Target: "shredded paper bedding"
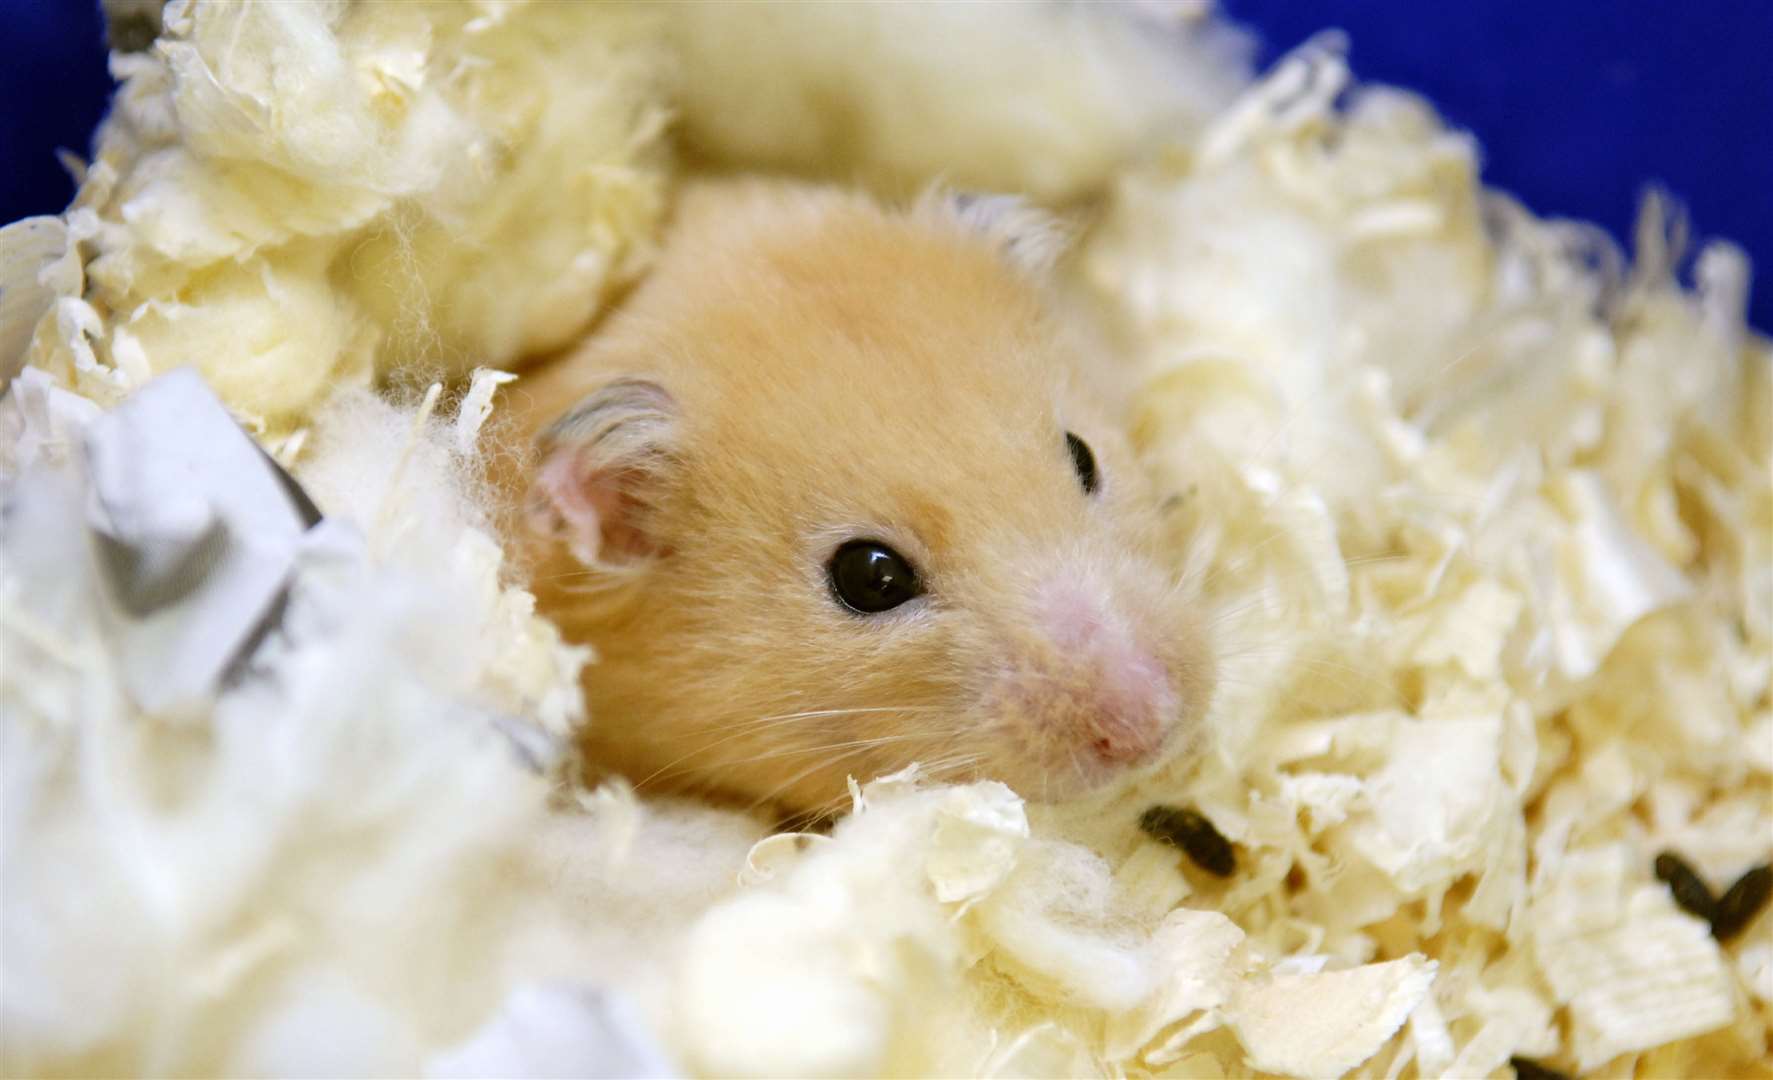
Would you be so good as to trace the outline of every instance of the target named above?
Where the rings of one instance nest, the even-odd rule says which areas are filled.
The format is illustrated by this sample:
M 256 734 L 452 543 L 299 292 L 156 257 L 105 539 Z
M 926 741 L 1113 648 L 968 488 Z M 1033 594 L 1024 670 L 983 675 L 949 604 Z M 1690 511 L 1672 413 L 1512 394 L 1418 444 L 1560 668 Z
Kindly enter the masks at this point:
M 1666 201 L 1648 202 L 1630 264 L 1592 227 L 1542 220 L 1477 181 L 1476 146 L 1404 91 L 1354 85 L 1334 37 L 1251 79 L 1235 34 L 1192 5 L 901 6 L 173 2 L 151 47 L 112 55 L 120 90 L 68 212 L 0 229 L 0 492 L 0 776 L 4 783 L 0 1062 L 7 1074 L 1506 1076 L 1534 1066 L 1580 1075 L 1773 1076 L 1773 919 L 1750 902 L 1773 841 L 1773 349 L 1744 326 L 1747 260 L 1724 242 L 1700 248 L 1690 288 L 1677 283 L 1685 229 Z M 563 643 L 504 564 L 480 463 L 502 449 L 482 422 L 523 358 L 572 341 L 647 263 L 676 177 L 701 168 L 786 168 L 902 190 L 937 175 L 1091 208 L 1066 274 L 1141 374 L 1132 430 L 1166 496 L 1173 552 L 1210 605 L 1224 673 L 1205 756 L 1089 807 L 1039 807 L 1000 784 L 855 777 L 852 812 L 828 835 L 780 833 L 738 812 L 566 781 L 571 734 L 585 717 L 576 681 L 594 655 Z M 1152 805 L 1184 807 L 1230 848 L 1204 860 L 1139 827 Z M 1745 913 L 1701 918 L 1664 854 Z

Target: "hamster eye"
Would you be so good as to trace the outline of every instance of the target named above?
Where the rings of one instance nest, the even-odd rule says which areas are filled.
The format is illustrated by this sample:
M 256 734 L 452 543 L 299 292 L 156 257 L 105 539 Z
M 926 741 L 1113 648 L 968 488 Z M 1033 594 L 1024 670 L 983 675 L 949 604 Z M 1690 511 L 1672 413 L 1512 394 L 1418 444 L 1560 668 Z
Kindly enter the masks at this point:
M 873 540 L 852 540 L 841 546 L 828 564 L 827 571 L 833 594 L 843 605 L 860 614 L 874 614 L 896 608 L 922 593 L 920 581 L 908 561 L 887 545 Z
M 1074 434 L 1066 431 L 1065 436 L 1068 449 L 1076 472 L 1086 494 L 1094 494 L 1099 488 L 1099 480 L 1094 455 L 1086 443 Z

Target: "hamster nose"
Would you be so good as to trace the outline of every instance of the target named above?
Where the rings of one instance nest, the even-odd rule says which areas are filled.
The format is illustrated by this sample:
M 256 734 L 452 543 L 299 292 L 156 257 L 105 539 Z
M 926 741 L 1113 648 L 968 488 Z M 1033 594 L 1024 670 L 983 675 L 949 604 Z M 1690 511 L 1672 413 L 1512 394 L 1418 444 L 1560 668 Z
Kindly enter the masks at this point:
M 1166 742 L 1173 696 L 1167 676 L 1153 658 L 1136 654 L 1097 658 L 1092 666 L 1095 685 L 1087 700 L 1093 699 L 1093 707 L 1083 720 L 1081 736 L 1095 756 L 1105 764 L 1132 765 L 1154 756 Z
M 1126 766 L 1136 764 L 1153 756 L 1164 742 L 1161 723 L 1151 720 L 1128 720 L 1110 715 L 1105 715 L 1098 718 L 1089 728 L 1089 750 L 1104 764 Z
M 1104 764 L 1131 765 L 1154 756 L 1165 744 L 1177 697 L 1168 671 L 1155 655 L 1143 647 L 1121 620 L 1106 613 L 1100 600 L 1069 590 L 1054 597 L 1046 613 L 1051 639 L 1083 682 L 1076 738 Z

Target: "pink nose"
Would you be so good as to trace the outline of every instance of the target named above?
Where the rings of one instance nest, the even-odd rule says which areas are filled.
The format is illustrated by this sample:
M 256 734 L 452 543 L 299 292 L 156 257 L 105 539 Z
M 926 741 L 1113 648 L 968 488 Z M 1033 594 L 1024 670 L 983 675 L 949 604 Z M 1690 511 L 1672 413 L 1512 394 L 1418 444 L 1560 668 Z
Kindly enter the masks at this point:
M 1104 763 L 1123 765 L 1135 764 L 1153 755 L 1163 744 L 1163 733 L 1160 721 L 1150 716 L 1127 717 L 1103 712 L 1090 725 L 1086 737 L 1093 735 L 1089 743 L 1090 751 Z
M 1105 612 L 1106 603 L 1075 588 L 1064 588 L 1051 598 L 1045 618 L 1052 641 L 1085 684 L 1077 688 L 1081 706 L 1075 735 L 1103 764 L 1130 765 L 1153 756 L 1163 746 L 1176 699 L 1167 670 L 1151 653 L 1141 646 L 1123 620 Z

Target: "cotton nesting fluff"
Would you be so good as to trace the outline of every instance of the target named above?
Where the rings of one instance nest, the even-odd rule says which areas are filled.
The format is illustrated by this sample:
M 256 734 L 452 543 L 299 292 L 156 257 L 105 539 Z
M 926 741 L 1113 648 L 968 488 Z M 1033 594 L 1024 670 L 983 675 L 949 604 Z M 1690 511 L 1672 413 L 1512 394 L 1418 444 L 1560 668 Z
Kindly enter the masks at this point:
M 146 52 L 112 54 L 119 88 L 72 207 L 57 223 L 34 218 L 41 245 L 68 251 L 55 307 L 36 329 L 28 360 L 107 403 L 159 370 L 195 363 L 241 417 L 263 433 L 287 435 L 332 387 L 412 364 L 457 373 L 562 345 L 581 331 L 609 294 L 642 266 L 666 198 L 664 56 L 647 12 L 626 5 L 414 2 L 353 4 L 337 0 L 275 4 L 173 0 L 163 11 L 164 32 Z
M 466 366 L 553 341 L 585 312 L 544 300 L 579 252 L 606 269 L 644 252 L 664 167 L 646 169 L 660 97 L 610 88 L 658 56 L 605 5 L 174 5 L 156 51 L 116 61 L 131 80 L 73 212 L 0 233 L 0 364 L 36 363 L 0 404 L 0 737 L 5 738 L 0 1040 L 7 1074 L 487 1074 L 1504 1075 L 1511 1054 L 1567 1069 L 1719 1076 L 1772 1072 L 1773 918 L 1720 948 L 1650 874 L 1654 853 L 1676 848 L 1718 884 L 1767 857 L 1773 753 L 1773 416 L 1767 344 L 1743 330 L 1743 259 L 1725 246 L 1701 253 L 1696 293 L 1675 287 L 1664 219 L 1649 215 L 1632 273 L 1588 229 L 1538 220 L 1476 185 L 1470 145 L 1403 94 L 1366 90 L 1335 108 L 1347 73 L 1327 43 L 1307 49 L 1212 118 L 1142 143 L 1076 258 L 1077 279 L 1148 374 L 1136 434 L 1174 500 L 1175 548 L 1216 606 L 1227 655 L 1212 752 L 1197 770 L 1083 809 L 1032 808 L 1001 784 L 925 785 L 912 772 L 866 783 L 831 836 L 776 836 L 728 811 L 567 788 L 534 767 L 575 723 L 577 654 L 505 583 L 476 470 L 479 420 L 499 376 L 398 406 L 350 384 L 375 364 Z M 145 715 L 122 690 L 120 647 L 84 532 L 90 466 L 78 447 L 101 411 L 163 366 L 197 362 L 235 413 L 260 426 L 328 517 L 298 555 L 285 621 L 240 680 L 180 718 Z M 1154 106 L 1094 94 L 1072 138 L 960 141 L 968 173 L 1054 194 L 1099 188 L 1120 157 L 1049 149 L 1092 145 L 1085 132 L 1144 132 Z M 921 5 L 859 15 L 852 33 L 974 34 L 939 67 L 885 53 L 960 103 L 1021 68 L 988 26 Z M 1195 804 L 1238 846 L 1238 873 L 1220 882 L 1133 828 L 1152 802 Z M 782 80 L 889 114 L 866 63 L 777 48 Z M 889 143 L 838 147 L 889 186 L 953 147 L 952 132 L 899 123 Z M 1150 71 L 1108 28 L 1045 87 L 1099 86 L 1087 70 Z M 538 179 L 523 162 L 567 162 L 633 185 Z M 534 140 L 448 142 L 522 116 Z M 729 164 L 774 153 L 735 126 Z M 621 221 L 610 247 L 582 246 L 586 221 Z M 728 74 L 680 68 L 685 102 Z M 456 227 L 499 231 L 499 244 L 457 251 Z M 441 167 L 408 144 L 465 148 Z
M 558 741 L 580 710 L 575 676 L 585 657 L 532 614 L 528 593 L 499 586 L 499 553 L 471 496 L 473 466 L 458 429 L 355 390 L 340 393 L 317 417 L 301 477 L 329 515 L 297 552 L 288 604 L 246 676 L 195 710 L 150 715 L 131 701 L 98 549 L 85 538 L 92 458 L 77 451 L 99 411 L 30 368 L 4 400 L 8 519 L 0 565 L 5 811 L 3 1065 L 9 1075 L 475 1074 L 489 1072 L 665 1071 L 655 1044 L 624 1012 L 646 997 L 685 922 L 733 883 L 729 864 L 761 831 L 743 818 L 690 806 L 639 809 L 617 791 L 551 805 L 549 781 L 529 763 Z M 674 855 L 638 878 L 623 869 L 629 850 L 660 848 Z
M 936 176 L 957 187 L 1021 192 L 1052 203 L 1094 195 L 1119 164 L 1144 152 L 1155 134 L 1192 136 L 1248 82 L 1248 39 L 1194 0 L 1099 3 L 1056 2 L 992 5 L 944 0 L 921 3 L 912 17 L 892 3 L 764 1 L 667 5 L 666 26 L 681 68 L 682 141 L 693 157 L 720 165 L 788 170 L 900 192 L 916 191 Z

